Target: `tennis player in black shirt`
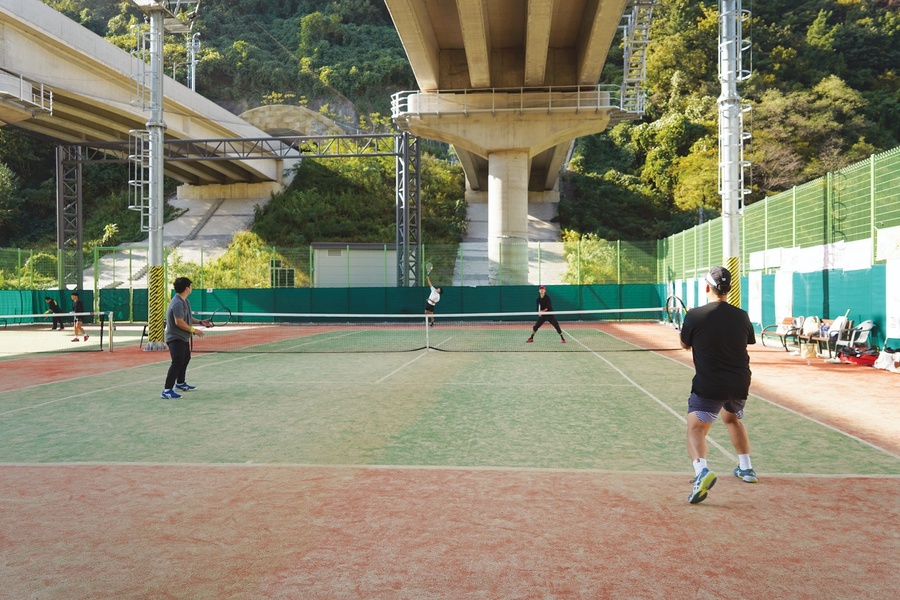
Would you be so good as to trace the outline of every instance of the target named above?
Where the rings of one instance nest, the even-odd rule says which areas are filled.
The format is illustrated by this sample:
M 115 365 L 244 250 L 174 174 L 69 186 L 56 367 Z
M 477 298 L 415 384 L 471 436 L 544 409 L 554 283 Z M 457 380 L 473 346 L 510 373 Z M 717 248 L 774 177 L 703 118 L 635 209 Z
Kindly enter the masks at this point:
M 553 314 L 546 314 L 553 311 L 551 297 L 547 294 L 545 286 L 539 286 L 539 295 L 537 299 L 537 309 L 540 314 L 533 327 L 531 336 L 526 341 L 526 343 L 532 343 L 534 340 L 534 335 L 537 331 L 545 322 L 549 322 L 560 336 L 562 343 L 566 343 L 559 324 L 557 320 Z
M 751 375 L 747 346 L 755 343 L 755 333 L 748 315 L 745 311 L 728 303 L 727 297 L 732 285 L 732 274 L 723 266 L 714 266 L 705 276 L 705 286 L 708 303 L 687 312 L 680 335 L 682 348 L 692 351 L 695 373 L 688 402 L 687 436 L 689 453 L 695 472 L 694 485 L 688 501 L 692 504 L 702 502 L 718 479 L 707 463 L 707 435 L 714 421 L 721 415 L 732 443 L 738 454 L 739 465 L 733 471 L 734 476 L 748 483 L 756 483 L 758 479 L 750 459 L 750 445 L 749 436 L 742 420 L 751 382 Z

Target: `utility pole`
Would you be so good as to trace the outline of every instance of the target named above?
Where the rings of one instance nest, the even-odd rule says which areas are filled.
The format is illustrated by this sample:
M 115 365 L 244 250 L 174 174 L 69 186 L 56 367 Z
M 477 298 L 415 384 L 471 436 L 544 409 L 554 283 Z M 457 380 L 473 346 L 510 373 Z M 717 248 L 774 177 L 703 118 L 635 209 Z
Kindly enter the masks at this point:
M 740 307 L 740 219 L 743 197 L 746 192 L 743 183 L 743 170 L 746 164 L 743 158 L 743 143 L 746 138 L 743 129 L 743 105 L 736 85 L 749 76 L 749 72 L 742 69 L 742 51 L 750 47 L 742 41 L 742 21 L 744 14 L 741 8 L 741 0 L 719 0 L 719 77 L 721 92 L 718 99 L 719 115 L 719 192 L 722 198 L 723 244 L 723 262 L 732 274 L 733 285 L 728 297 L 729 303 Z
M 163 52 L 165 32 L 181 33 L 190 32 L 190 22 L 196 14 L 196 10 L 199 0 L 131 0 L 148 16 L 150 27 L 149 43 L 150 47 L 149 92 L 149 118 L 147 122 L 149 205 L 148 226 L 148 342 L 143 350 L 165 350 L 164 336 L 166 307 L 168 298 L 165 276 L 163 235 L 164 223 L 164 199 L 163 194 L 164 172 L 163 146 L 166 127 L 163 106 L 164 95 L 163 90 L 164 73 Z

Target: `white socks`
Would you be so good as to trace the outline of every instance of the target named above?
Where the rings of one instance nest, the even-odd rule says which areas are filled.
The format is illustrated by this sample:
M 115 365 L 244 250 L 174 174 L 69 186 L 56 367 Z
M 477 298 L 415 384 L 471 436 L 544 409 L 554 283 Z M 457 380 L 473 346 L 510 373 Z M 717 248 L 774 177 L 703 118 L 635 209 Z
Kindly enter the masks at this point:
M 699 475 L 702 471 L 702 470 L 707 468 L 707 460 L 704 458 L 699 458 L 693 462 L 693 466 L 695 471 L 695 475 Z

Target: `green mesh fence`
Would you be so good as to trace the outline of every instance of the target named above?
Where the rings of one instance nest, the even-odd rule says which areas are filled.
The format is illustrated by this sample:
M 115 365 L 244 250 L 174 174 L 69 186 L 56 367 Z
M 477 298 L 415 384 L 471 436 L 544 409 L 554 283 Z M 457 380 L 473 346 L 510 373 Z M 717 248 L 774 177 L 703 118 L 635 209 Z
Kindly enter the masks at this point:
M 871 239 L 877 244 L 880 231 L 900 226 L 900 148 L 896 148 L 756 203 L 743 209 L 740 246 L 742 269 L 772 272 L 780 267 L 780 250 Z M 166 279 L 173 273 L 190 277 L 202 289 L 317 288 L 316 282 L 326 269 L 339 270 L 330 274 L 327 287 L 396 287 L 398 258 L 392 244 L 348 245 L 344 248 L 296 247 L 206 249 L 181 247 L 166 251 Z M 580 241 L 527 243 L 528 284 L 616 285 L 654 283 L 694 278 L 722 260 L 722 219 L 716 219 L 658 241 L 630 242 L 603 240 L 586 234 Z M 433 263 L 431 278 L 435 285 L 458 286 L 504 285 L 504 264 L 493 264 L 488 255 L 501 256 L 500 248 L 491 253 L 484 242 L 419 247 L 417 281 L 424 283 L 426 263 Z M 86 290 L 147 288 L 147 247 L 96 248 L 84 256 Z M 0 289 L 60 289 L 61 252 L 0 248 Z M 900 235 L 887 231 L 881 237 L 893 244 Z M 327 261 L 330 253 L 339 253 L 337 267 Z M 873 251 L 873 263 L 880 262 Z
M 868 159 L 768 198 L 745 208 L 742 215 L 740 248 L 743 268 L 769 272 L 780 267 L 780 249 L 813 247 L 834 243 L 872 239 L 876 243 L 879 230 L 900 226 L 900 147 Z M 716 219 L 659 241 L 659 281 L 668 281 L 695 277 L 711 265 L 722 261 L 722 219 Z

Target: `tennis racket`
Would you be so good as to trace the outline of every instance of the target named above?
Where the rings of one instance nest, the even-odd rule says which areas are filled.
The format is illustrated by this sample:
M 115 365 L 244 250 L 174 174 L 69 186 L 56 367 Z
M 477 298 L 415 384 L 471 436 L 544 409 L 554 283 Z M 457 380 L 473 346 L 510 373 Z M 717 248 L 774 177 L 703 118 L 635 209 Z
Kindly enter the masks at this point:
M 667 298 L 665 310 L 666 321 L 680 331 L 687 310 L 682 300 L 678 297 L 673 295 Z
M 425 266 L 425 273 L 426 275 L 430 275 L 434 267 L 433 263 L 429 262 L 427 262 Z
M 208 324 L 207 327 L 220 327 L 226 325 L 230 322 L 232 314 L 229 308 L 221 307 L 214 311 L 211 317 L 207 320 Z

